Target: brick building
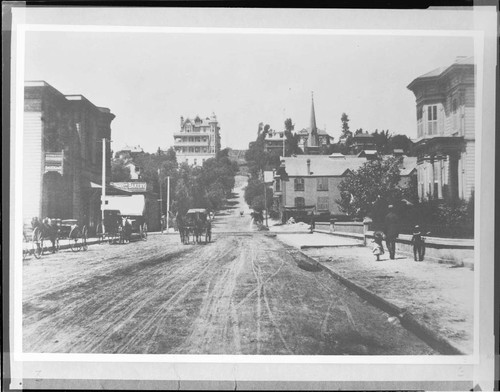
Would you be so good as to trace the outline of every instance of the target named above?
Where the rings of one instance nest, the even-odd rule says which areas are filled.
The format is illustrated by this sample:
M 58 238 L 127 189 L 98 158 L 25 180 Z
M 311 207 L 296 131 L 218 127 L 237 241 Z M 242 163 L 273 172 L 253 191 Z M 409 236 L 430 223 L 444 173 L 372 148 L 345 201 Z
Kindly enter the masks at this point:
M 414 93 L 416 98 L 417 120 L 417 139 L 415 147 L 418 158 L 417 172 L 418 178 L 418 192 L 421 199 L 431 197 L 441 199 L 468 199 L 474 190 L 475 176 L 475 89 L 474 85 L 475 67 L 473 57 L 457 58 L 456 62 L 447 67 L 436 69 L 413 80 L 407 87 Z
M 77 219 L 81 223 L 94 228 L 100 220 L 100 192 L 91 186 L 91 182 L 100 184 L 102 180 L 102 138 L 110 139 L 111 135 L 110 125 L 115 116 L 106 108 L 98 107 L 81 95 L 65 95 L 44 81 L 26 81 L 24 91 L 23 177 L 23 219 L 26 224 L 34 217 L 45 218 Z M 110 174 L 111 160 L 109 143 L 107 143 L 107 173 Z
M 178 163 L 187 163 L 190 165 L 201 166 L 205 160 L 215 157 L 220 150 L 221 143 L 220 140 L 220 126 L 214 113 L 212 116 L 204 119 L 197 116 L 193 119 L 180 117 L 180 131 L 174 133 L 174 147 L 177 157 Z

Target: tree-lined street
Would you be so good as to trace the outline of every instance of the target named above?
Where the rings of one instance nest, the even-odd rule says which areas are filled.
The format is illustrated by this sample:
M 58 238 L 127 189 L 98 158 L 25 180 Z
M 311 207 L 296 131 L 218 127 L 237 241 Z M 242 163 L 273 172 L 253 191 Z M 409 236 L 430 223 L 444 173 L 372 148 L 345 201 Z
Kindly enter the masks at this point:
M 126 245 L 92 245 L 88 252 L 74 253 L 63 251 L 38 260 L 30 259 L 23 264 L 23 352 L 226 354 L 288 354 L 305 355 L 324 354 L 432 354 L 433 350 L 399 325 L 388 322 L 388 315 L 367 303 L 323 271 L 308 270 L 298 267 L 308 263 L 305 256 L 266 232 L 255 230 L 242 197 L 247 177 L 237 176 L 233 198 L 229 199 L 227 208 L 217 214 L 213 223 L 213 242 L 206 245 L 181 245 L 178 235 L 150 235 L 147 241 L 132 242 Z

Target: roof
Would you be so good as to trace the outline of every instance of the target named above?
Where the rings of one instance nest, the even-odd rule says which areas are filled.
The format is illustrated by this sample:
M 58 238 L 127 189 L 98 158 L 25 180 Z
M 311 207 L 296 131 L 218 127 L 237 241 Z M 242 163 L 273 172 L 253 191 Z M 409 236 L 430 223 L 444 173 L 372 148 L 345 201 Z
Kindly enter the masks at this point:
M 436 78 L 441 76 L 453 68 L 460 65 L 475 65 L 473 56 L 468 57 L 464 56 L 458 56 L 453 64 L 446 66 L 437 68 L 418 77 L 413 80 L 406 88 L 411 89 L 416 81 L 423 79 L 432 78 Z
M 210 123 L 217 122 L 215 115 L 216 114 L 212 114 L 212 118 L 207 117 L 205 118 L 201 118 L 200 116 L 196 116 L 193 118 L 183 118 L 182 126 L 183 126 L 188 122 L 192 124 L 196 127 L 206 127 L 210 126 Z
M 401 176 L 405 176 L 410 175 L 413 170 L 416 170 L 417 164 L 417 157 L 409 157 L 405 156 L 404 155 L 402 164 L 400 167 L 400 174 Z
M 356 170 L 367 161 L 365 158 L 337 159 L 333 159 L 326 155 L 301 155 L 294 157 L 287 157 L 283 158 L 285 162 L 285 169 L 289 177 L 290 176 L 324 176 L 342 176 L 348 170 Z M 307 160 L 310 159 L 310 170 L 313 174 L 308 174 Z
M 376 150 L 362 150 L 358 155 L 358 157 L 361 157 L 369 155 L 377 155 L 378 153 L 378 151 Z
M 296 133 L 300 134 L 307 134 L 307 135 L 311 133 L 311 128 L 309 127 L 305 128 L 304 128 Z M 317 128 L 317 134 L 319 135 L 323 135 L 330 136 L 326 131 L 321 129 Z

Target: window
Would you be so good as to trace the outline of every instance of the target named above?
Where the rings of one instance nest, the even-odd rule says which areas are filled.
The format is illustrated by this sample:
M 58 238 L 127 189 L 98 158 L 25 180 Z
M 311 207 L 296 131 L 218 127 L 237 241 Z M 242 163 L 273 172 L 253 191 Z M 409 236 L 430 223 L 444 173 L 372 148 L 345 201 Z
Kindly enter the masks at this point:
M 437 105 L 430 105 L 432 106 L 428 106 L 427 111 L 428 122 L 427 133 L 429 135 L 433 135 L 437 134 Z
M 321 211 L 325 211 L 329 210 L 329 198 L 327 197 L 318 197 L 317 202 L 317 210 Z
M 193 147 L 189 147 L 189 152 L 194 152 L 194 151 Z
M 198 148 L 200 147 L 195 147 L 195 152 L 197 152 L 198 153 L 200 149 Z
M 318 178 L 317 179 L 317 190 L 320 191 L 328 191 L 328 178 L 326 177 L 320 177 Z
M 458 123 L 459 125 L 458 118 L 458 107 L 457 100 L 455 99 L 453 99 L 452 105 L 452 109 L 453 127 L 453 132 L 459 131 L 458 130 Z
M 304 191 L 304 179 L 302 178 L 295 178 L 294 181 L 294 190 L 297 191 Z
M 194 165 L 197 165 L 197 160 L 195 157 L 194 161 Z
M 423 107 L 421 106 L 419 107 L 417 107 L 417 137 L 419 138 L 423 136 L 423 120 L 422 122 L 423 114 Z
M 280 192 L 281 190 L 281 180 L 277 179 L 275 182 L 275 190 L 276 192 Z
M 305 206 L 305 201 L 303 197 L 296 197 L 294 201 L 295 203 L 295 207 L 300 208 L 304 208 Z

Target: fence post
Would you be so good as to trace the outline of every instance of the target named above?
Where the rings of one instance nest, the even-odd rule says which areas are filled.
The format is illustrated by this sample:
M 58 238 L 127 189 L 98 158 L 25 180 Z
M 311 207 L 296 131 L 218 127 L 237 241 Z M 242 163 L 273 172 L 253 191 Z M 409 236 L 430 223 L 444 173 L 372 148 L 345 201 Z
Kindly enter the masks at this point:
M 372 221 L 369 217 L 365 217 L 363 220 L 363 245 L 366 246 L 367 244 L 367 233 L 369 229 L 369 224 L 373 222 Z
M 330 226 L 330 232 L 332 232 L 332 234 L 335 230 L 334 231 L 335 227 L 335 220 L 336 222 L 335 218 L 333 218 L 329 220 Z

